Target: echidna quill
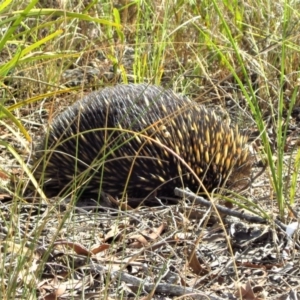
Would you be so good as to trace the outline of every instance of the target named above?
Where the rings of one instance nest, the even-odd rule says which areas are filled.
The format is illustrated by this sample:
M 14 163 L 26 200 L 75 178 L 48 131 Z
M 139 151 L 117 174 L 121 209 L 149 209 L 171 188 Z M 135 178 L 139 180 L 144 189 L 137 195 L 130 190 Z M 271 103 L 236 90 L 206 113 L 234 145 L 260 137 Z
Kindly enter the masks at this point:
M 43 190 L 48 197 L 62 195 L 74 190 L 78 195 L 98 198 L 101 190 L 113 196 L 145 197 L 150 195 L 163 196 L 173 196 L 175 187 L 186 187 L 195 192 L 204 190 L 199 182 L 200 179 L 208 192 L 223 185 L 229 186 L 241 177 L 249 175 L 249 153 L 246 143 L 247 137 L 239 133 L 237 127 L 233 128 L 209 109 L 171 91 L 155 86 L 143 84 L 118 85 L 92 93 L 68 108 L 55 118 L 36 154 L 35 176 L 41 184 Z

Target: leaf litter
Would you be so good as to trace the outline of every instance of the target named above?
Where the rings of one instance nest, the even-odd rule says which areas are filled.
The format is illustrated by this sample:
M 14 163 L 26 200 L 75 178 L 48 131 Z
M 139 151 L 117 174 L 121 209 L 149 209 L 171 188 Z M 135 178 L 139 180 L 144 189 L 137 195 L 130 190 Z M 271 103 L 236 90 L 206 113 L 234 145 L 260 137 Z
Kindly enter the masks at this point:
M 20 294 L 15 299 L 22 299 L 23 290 L 35 291 L 37 299 L 140 299 L 201 299 L 287 299 L 292 290 L 296 295 L 300 285 L 298 242 L 289 234 L 272 224 L 250 224 L 233 217 L 228 216 L 222 220 L 223 224 L 208 210 L 187 203 L 174 206 L 148 207 L 140 207 L 135 210 L 123 211 L 114 209 L 75 207 L 55 203 L 43 204 L 1 203 L 1 222 L 2 234 L 7 236 L 1 243 L 1 258 L 3 269 L 10 275 L 13 268 L 19 271 L 15 283 Z M 2 284 L 9 285 L 10 277 Z M 8 226 L 8 222 L 14 222 L 14 227 Z

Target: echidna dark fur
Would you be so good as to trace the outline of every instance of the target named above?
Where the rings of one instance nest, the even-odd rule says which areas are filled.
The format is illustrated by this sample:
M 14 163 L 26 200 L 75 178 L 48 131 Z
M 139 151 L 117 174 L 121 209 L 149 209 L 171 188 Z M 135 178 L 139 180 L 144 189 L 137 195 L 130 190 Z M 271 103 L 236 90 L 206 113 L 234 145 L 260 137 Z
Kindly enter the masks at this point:
M 58 196 L 75 189 L 78 194 L 96 198 L 103 191 L 114 196 L 144 197 L 150 194 L 172 196 L 175 187 L 187 187 L 196 193 L 202 190 L 198 180 L 190 170 L 194 172 L 209 192 L 220 186 L 229 178 L 228 183 L 232 183 L 239 172 L 247 175 L 249 168 L 248 160 L 249 152 L 246 144 L 247 138 L 219 117 L 211 110 L 171 91 L 155 86 L 143 84 L 117 86 L 92 93 L 68 108 L 54 119 L 48 133 L 36 152 L 35 176 L 42 181 L 42 188 L 47 196 Z

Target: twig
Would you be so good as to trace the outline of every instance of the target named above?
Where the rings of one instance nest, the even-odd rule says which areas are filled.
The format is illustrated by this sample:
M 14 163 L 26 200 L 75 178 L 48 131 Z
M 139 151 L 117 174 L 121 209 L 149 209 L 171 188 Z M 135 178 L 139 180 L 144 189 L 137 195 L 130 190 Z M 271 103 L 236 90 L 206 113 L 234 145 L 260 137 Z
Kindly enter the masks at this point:
M 236 217 L 242 220 L 245 220 L 251 223 L 255 223 L 266 224 L 270 221 L 258 216 L 255 216 L 227 208 L 223 206 L 219 205 L 216 204 L 215 206 L 218 210 L 220 213 Z M 183 197 L 190 200 L 197 204 L 200 204 L 206 207 L 211 207 L 211 202 L 200 196 L 198 196 L 191 192 L 177 188 L 176 187 L 174 192 L 176 196 Z M 287 227 L 283 223 L 276 219 L 274 221 L 279 227 L 285 231 Z

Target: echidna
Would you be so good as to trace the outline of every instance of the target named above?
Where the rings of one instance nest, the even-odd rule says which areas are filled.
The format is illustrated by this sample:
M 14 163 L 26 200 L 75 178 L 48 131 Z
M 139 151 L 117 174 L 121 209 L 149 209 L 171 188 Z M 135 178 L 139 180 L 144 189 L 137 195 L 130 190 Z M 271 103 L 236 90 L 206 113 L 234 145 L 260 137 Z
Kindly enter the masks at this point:
M 171 91 L 155 86 L 143 84 L 118 85 L 118 86 L 91 93 L 68 108 L 53 121 L 49 131 L 36 154 L 38 162 L 34 173 L 37 179 L 42 179 L 42 186 L 46 195 L 51 196 L 61 195 L 75 189 L 81 195 L 97 198 L 101 191 L 116 196 L 146 197 L 154 193 L 158 196 L 172 196 L 175 187 L 187 187 L 196 193 L 202 190 L 199 179 L 208 191 L 220 186 L 230 177 L 227 185 L 235 181 L 235 176 L 240 173 L 248 175 L 249 169 L 249 152 L 246 145 L 246 137 L 219 117 L 211 110 Z

